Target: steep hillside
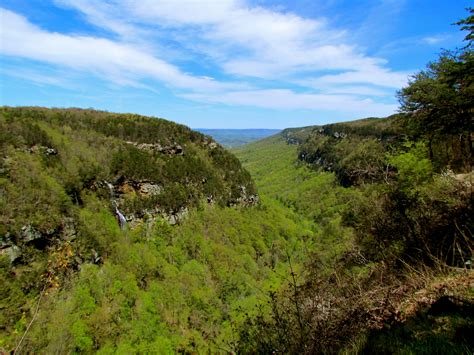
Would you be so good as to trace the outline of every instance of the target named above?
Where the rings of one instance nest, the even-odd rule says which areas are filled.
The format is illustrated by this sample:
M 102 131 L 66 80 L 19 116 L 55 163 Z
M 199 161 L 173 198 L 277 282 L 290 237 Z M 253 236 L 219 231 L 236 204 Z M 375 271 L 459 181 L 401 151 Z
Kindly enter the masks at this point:
M 402 136 L 403 130 L 400 124 L 400 120 L 404 115 L 394 115 L 384 118 L 371 117 L 352 121 L 323 125 L 308 126 L 304 127 L 288 128 L 280 133 L 289 144 L 301 144 L 309 140 L 311 136 L 323 134 L 335 138 L 343 138 L 349 135 L 368 136 L 376 137 L 382 140 L 392 137 Z
M 1 239 L 0 272 L 0 351 L 35 353 L 266 353 L 385 352 L 448 349 L 458 352 L 473 348 L 468 335 L 472 329 L 472 271 L 467 269 L 472 255 L 472 184 L 446 169 L 437 174 L 423 141 L 408 141 L 394 119 L 370 119 L 334 125 L 286 130 L 280 134 L 233 150 L 238 159 L 207 137 L 165 120 L 85 110 L 51 110 L 35 108 L 3 108 L 0 117 L 2 162 L 0 176 Z
M 313 221 L 316 229 L 327 229 L 334 228 L 334 232 L 322 232 L 321 237 L 332 237 L 335 230 L 341 233 L 340 237 L 349 231 L 341 227 L 340 222 L 341 216 L 345 213 L 348 201 L 355 197 L 357 191 L 353 189 L 345 189 L 339 186 L 333 174 L 328 172 L 317 172 L 305 163 L 298 160 L 298 146 L 293 144 L 287 144 L 284 134 L 279 134 L 260 141 L 243 146 L 232 150 L 241 161 L 243 166 L 252 174 L 259 191 L 262 195 L 277 200 L 283 205 L 294 210 L 299 214 Z
M 2 269 L 1 314 L 0 331 L 3 335 L 0 347 L 6 342 L 11 345 L 32 315 L 34 299 L 43 291 L 63 286 L 70 277 L 90 264 L 100 264 L 110 261 L 119 240 L 122 248 L 131 242 L 125 237 L 130 230 L 143 230 L 143 237 L 154 236 L 154 225 L 182 223 L 186 215 L 206 206 L 251 206 L 257 203 L 256 189 L 247 171 L 242 168 L 238 160 L 210 138 L 177 124 L 161 119 L 132 115 L 73 109 L 12 108 L 2 107 L 0 112 L 0 256 Z M 13 336 L 9 341 L 3 338 L 6 334 Z
M 327 171 L 335 172 L 340 182 L 346 186 L 359 184 L 365 181 L 373 182 L 382 178 L 383 161 L 384 155 L 402 147 L 404 143 L 416 141 L 423 141 L 434 169 L 439 173 L 447 168 L 459 173 L 469 171 L 472 166 L 470 146 L 466 141 L 466 132 L 459 134 L 440 134 L 434 131 L 427 136 L 420 136 L 419 132 L 413 129 L 412 116 L 405 114 L 397 114 L 383 118 L 367 118 L 353 121 L 330 124 L 322 126 L 311 126 L 299 128 L 291 128 L 283 130 L 281 134 L 288 143 L 299 145 L 298 153 L 299 159 Z M 339 158 L 344 156 L 344 160 Z
M 395 115 L 387 118 L 370 118 L 349 122 L 332 124 L 324 126 L 311 128 L 311 132 L 305 129 L 306 135 L 302 136 L 299 131 L 292 131 L 286 132 L 287 140 L 291 140 L 294 135 L 298 135 L 303 138 L 296 142 L 300 145 L 298 150 L 299 158 L 317 168 L 335 173 L 340 183 L 345 186 L 358 185 L 364 182 L 374 182 L 384 178 L 388 173 L 384 164 L 385 154 L 389 149 L 393 150 L 399 147 L 408 136 L 401 125 L 402 116 Z
M 240 163 L 211 139 L 182 126 L 160 119 L 143 117 L 136 115 L 121 115 L 85 110 L 51 110 L 36 108 L 2 108 L 0 112 L 2 188 L 8 205 L 15 205 L 16 209 L 2 214 L 2 235 L 9 233 L 15 238 L 19 238 L 21 227 L 26 226 L 41 233 L 58 233 L 65 216 L 70 214 L 70 206 L 82 204 L 83 195 L 93 193 L 113 203 L 131 221 L 147 214 L 152 216 L 160 214 L 175 219 L 179 218 L 179 213 L 204 201 L 225 205 L 240 203 L 251 203 L 255 190 L 248 173 L 240 167 Z M 45 192 L 46 196 L 33 196 L 36 189 Z M 20 198 L 20 191 L 24 196 L 28 191 L 27 197 Z M 32 211 L 28 210 L 35 204 L 36 208 Z
M 266 321 L 249 320 L 250 344 L 240 349 L 261 352 L 277 350 L 286 353 L 319 353 L 343 351 L 369 353 L 393 353 L 402 347 L 405 352 L 436 351 L 464 352 L 474 348 L 468 336 L 474 322 L 470 311 L 474 302 L 472 295 L 473 273 L 469 269 L 472 258 L 472 180 L 472 174 L 457 175 L 445 168 L 437 173 L 424 142 L 420 140 L 410 141 L 409 131 L 403 129 L 403 116 L 395 116 L 383 119 L 372 118 L 351 122 L 283 130 L 282 134 L 234 150 L 244 166 L 251 172 L 262 194 L 274 197 L 279 201 L 314 222 L 318 237 L 318 247 L 306 264 L 304 277 L 284 288 L 272 299 L 274 312 Z M 450 155 L 461 151 L 452 149 Z
M 259 203 L 253 183 L 237 159 L 209 138 L 176 124 L 160 119 L 85 110 L 64 110 L 33 108 L 2 108 L 0 119 L 1 148 L 0 205 L 1 210 L 0 301 L 0 351 L 38 353 L 116 353 L 233 352 L 246 340 L 247 318 L 267 318 L 271 313 L 269 302 L 272 294 L 281 288 L 292 275 L 301 275 L 311 251 L 319 249 L 319 234 L 313 223 L 272 199 L 265 198 Z

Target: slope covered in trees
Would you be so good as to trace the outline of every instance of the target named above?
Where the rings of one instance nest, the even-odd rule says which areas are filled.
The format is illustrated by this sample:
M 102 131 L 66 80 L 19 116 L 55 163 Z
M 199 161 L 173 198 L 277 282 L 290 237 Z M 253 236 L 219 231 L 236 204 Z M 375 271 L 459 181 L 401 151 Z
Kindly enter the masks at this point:
M 3 147 L 16 157 L 4 159 L 2 188 L 5 216 L 8 208 L 18 212 L 30 202 L 12 204 L 11 189 L 26 177 L 32 185 L 20 185 L 33 191 L 39 211 L 47 205 L 52 218 L 34 217 L 43 223 L 57 222 L 60 226 L 56 234 L 46 235 L 37 225 L 24 229 L 19 222 L 16 242 L 22 254 L 11 264 L 10 254 L 4 253 L 2 260 L 2 347 L 32 352 L 169 353 L 176 351 L 247 352 L 317 352 L 356 349 L 360 351 L 390 351 L 403 345 L 406 351 L 417 349 L 469 349 L 470 307 L 469 285 L 472 280 L 471 274 L 453 272 L 443 266 L 462 267 L 472 255 L 472 209 L 469 186 L 450 172 L 436 173 L 423 142 L 406 142 L 408 135 L 399 125 L 398 117 L 302 129 L 300 144 L 288 144 L 288 132 L 234 150 L 244 167 L 251 172 L 262 199 L 257 205 L 243 203 L 230 207 L 203 198 L 194 208 L 189 204 L 188 215 L 174 228 L 160 216 L 135 217 L 123 231 L 114 218 L 108 187 L 91 183 L 82 185 L 79 193 L 64 189 L 62 175 L 52 175 L 59 165 L 50 165 L 49 159 L 58 156 L 62 145 L 52 145 L 46 133 L 31 146 L 11 142 Z M 343 183 L 340 174 L 361 166 L 360 162 L 346 154 L 366 150 L 381 167 L 375 177 L 362 176 L 350 183 Z M 126 194 L 117 187 L 115 198 L 118 206 L 127 216 L 148 205 L 132 205 L 138 210 L 126 210 Z M 76 152 L 89 148 L 78 139 L 68 141 L 63 137 L 60 142 Z M 332 165 L 309 159 L 309 148 L 324 158 L 330 152 Z M 121 185 L 124 179 L 116 181 L 106 175 L 100 178 Z M 13 231 L 1 250 L 9 250 Z M 10 167 L 27 163 L 28 167 L 18 171 Z M 65 130 L 76 138 L 75 129 Z M 440 311 L 431 311 L 438 303 Z
M 82 316 L 101 317 L 89 309 L 83 312 L 85 292 L 137 292 L 148 288 L 148 279 L 164 273 L 162 261 L 173 265 L 170 276 L 177 282 L 179 268 L 196 257 L 182 238 L 178 238 L 180 245 L 172 248 L 174 233 L 186 234 L 184 225 L 157 242 L 158 228 L 182 222 L 187 213 L 194 216 L 196 209 L 206 210 L 206 206 L 242 208 L 256 204 L 258 197 L 250 176 L 241 166 L 238 160 L 210 138 L 181 126 L 164 120 L 133 115 L 122 115 L 86 110 L 65 110 L 34 108 L 13 108 L 3 107 L 0 112 L 1 157 L 0 174 L 0 224 L 2 280 L 1 295 L 1 347 L 13 350 L 34 314 L 35 302 L 40 298 L 45 304 L 37 316 L 49 325 L 42 336 L 25 339 L 24 347 L 30 341 L 38 347 L 25 348 L 38 350 L 49 344 L 59 351 L 100 349 L 96 343 L 101 336 L 88 337 L 99 324 L 91 319 L 89 324 Z M 113 328 L 117 318 L 127 319 L 122 313 L 131 311 L 140 298 L 131 298 L 122 294 L 116 309 L 98 323 Z M 112 276 L 101 279 L 105 283 L 87 291 L 80 287 L 82 278 L 108 269 Z M 69 307 L 77 292 L 79 300 L 77 312 L 70 309 L 72 318 L 52 317 L 55 307 Z M 262 267 L 271 259 L 268 245 L 252 239 L 247 242 L 257 244 Z M 225 256 L 222 260 L 231 261 L 229 244 L 238 243 L 229 235 L 229 240 L 212 246 Z M 48 329 L 61 320 L 67 333 L 55 333 L 59 338 L 52 339 Z M 112 307 L 114 295 L 105 300 L 97 293 L 96 306 Z M 248 265 L 257 252 L 250 246 L 249 259 L 243 259 L 244 267 L 256 268 L 258 264 Z M 121 230 L 115 218 L 119 213 L 125 217 L 127 225 Z M 201 268 L 203 275 L 209 276 L 206 267 L 200 267 L 195 260 L 187 269 Z M 298 232 L 289 228 L 283 239 L 294 239 Z M 217 282 L 219 288 L 228 288 L 226 295 L 236 292 L 231 284 L 225 286 Z M 181 329 L 182 323 L 174 318 L 168 322 Z M 115 291 L 110 291 L 108 283 L 114 283 Z M 210 257 L 210 249 L 206 249 L 205 258 Z M 194 223 L 199 224 L 199 217 L 193 217 Z M 210 286 L 214 287 L 214 280 L 209 278 Z M 38 346 L 39 340 L 49 340 Z M 40 328 L 42 320 L 34 324 Z M 253 238 L 263 234 L 260 230 Z M 212 291 L 207 297 L 214 298 Z
M 402 113 L 384 119 L 370 118 L 352 122 L 284 130 L 281 136 L 239 149 L 236 153 L 255 178 L 258 186 L 275 186 L 266 191 L 296 210 L 303 212 L 309 207 L 308 217 L 320 225 L 320 198 L 317 191 L 328 191 L 315 184 L 309 190 L 311 195 L 306 195 L 305 185 L 314 178 L 304 179 L 307 171 L 311 176 L 326 177 L 331 184 L 333 197 L 329 206 L 324 203 L 322 207 L 339 215 L 339 240 L 346 239 L 345 243 L 326 244 L 322 235 L 323 247 L 314 253 L 305 267 L 306 273 L 298 282 L 290 280 L 288 288 L 283 289 L 272 298 L 272 315 L 265 320 L 249 320 L 248 343 L 244 349 L 259 352 L 320 353 L 346 351 L 358 353 L 471 353 L 474 347 L 469 337 L 474 325 L 472 287 L 473 214 L 472 131 L 473 94 L 472 89 L 472 15 L 461 23 L 471 32 L 469 45 L 457 52 L 444 52 L 437 62 L 430 63 L 427 70 L 413 76 L 408 86 L 399 92 Z M 294 155 L 292 174 L 280 166 L 278 157 Z M 273 151 L 268 160 L 258 153 L 262 148 Z M 290 185 L 278 184 L 280 173 L 291 181 Z M 285 149 L 285 142 L 295 147 Z
M 382 119 L 372 118 L 351 122 L 284 130 L 281 134 L 233 150 L 238 159 L 206 136 L 164 120 L 86 110 L 65 110 L 3 107 L 0 112 L 0 252 L 0 351 L 35 353 L 329 353 L 473 353 L 473 259 L 472 130 L 472 16 L 460 23 L 470 32 L 468 46 L 429 65 L 427 72 L 414 76 L 409 86 L 400 92 L 403 113 Z M 126 226 L 116 220 L 123 214 Z
M 314 211 L 302 203 L 298 210 L 288 207 L 299 192 L 291 189 L 277 197 L 263 189 L 264 195 L 259 203 L 253 183 L 236 158 L 207 137 L 163 120 L 85 110 L 53 110 L 34 108 L 2 108 L 1 233 L 1 310 L 0 345 L 5 351 L 44 352 L 154 353 L 235 351 L 247 343 L 248 319 L 266 319 L 271 316 L 270 300 L 273 294 L 288 285 L 288 280 L 301 278 L 311 255 L 322 247 L 321 237 L 339 239 L 340 218 L 337 212 Z M 292 172 L 295 148 L 285 144 L 279 147 L 290 152 L 279 163 L 288 172 L 279 185 L 298 186 L 290 179 L 309 178 L 305 192 L 310 196 L 313 183 L 330 190 L 332 177 L 318 175 L 306 168 Z M 127 225 L 122 229 L 114 216 L 117 209 L 127 218 Z M 311 218 L 316 214 L 326 222 L 317 224 Z M 322 200 L 333 196 L 321 194 Z
M 400 116 L 383 119 L 370 119 L 334 125 L 288 130 L 277 136 L 234 150 L 244 165 L 252 174 L 260 191 L 314 222 L 318 236 L 318 248 L 310 254 L 303 273 L 272 297 L 273 313 L 265 319 L 248 319 L 247 342 L 242 351 L 269 352 L 273 350 L 294 353 L 320 353 L 347 350 L 358 352 L 394 352 L 401 348 L 406 352 L 446 352 L 461 353 L 472 348 L 468 334 L 473 325 L 472 311 L 472 271 L 468 271 L 473 245 L 472 174 L 455 174 L 446 168 L 437 174 L 423 141 L 410 141 L 408 132 L 401 126 Z M 367 175 L 365 171 L 375 171 L 374 175 Z M 346 179 L 355 175 L 358 179 Z
M 186 208 L 199 205 L 203 200 L 224 205 L 247 202 L 251 204 L 255 190 L 248 173 L 241 168 L 239 162 L 211 139 L 182 126 L 163 120 L 130 115 L 118 115 L 101 112 L 82 110 L 51 110 L 35 108 L 2 108 L 0 120 L 2 185 L 6 205 L 2 214 L 2 234 L 21 243 L 21 228 L 25 227 L 44 235 L 60 234 L 65 222 L 64 218 L 73 214 L 74 206 L 81 206 L 84 193 L 93 193 L 108 201 L 113 193 L 114 204 L 131 220 L 142 219 L 146 214 L 178 217 Z M 6 206 L 16 206 L 12 210 Z

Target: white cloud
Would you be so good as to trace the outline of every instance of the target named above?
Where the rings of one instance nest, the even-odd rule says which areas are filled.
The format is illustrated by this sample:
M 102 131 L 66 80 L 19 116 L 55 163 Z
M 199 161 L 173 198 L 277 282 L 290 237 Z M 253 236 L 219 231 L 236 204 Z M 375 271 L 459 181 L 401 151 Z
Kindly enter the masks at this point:
M 269 89 L 263 90 L 235 91 L 217 95 L 211 94 L 186 94 L 182 96 L 186 98 L 202 102 L 217 103 L 231 105 L 239 105 L 273 109 L 294 110 L 313 110 L 334 111 L 337 107 L 337 111 L 347 113 L 353 116 L 376 115 L 385 116 L 393 113 L 397 110 L 397 105 L 378 103 L 370 99 L 362 99 L 349 95 L 335 95 L 304 93 L 295 93 L 294 91 L 286 89 Z
M 374 66 L 364 69 L 366 70 L 349 71 L 332 75 L 325 75 L 315 78 L 307 80 L 306 84 L 312 87 L 325 87 L 333 85 L 350 84 L 369 84 L 383 87 L 394 88 L 400 88 L 406 85 L 408 81 L 409 72 L 394 72 Z
M 28 22 L 25 18 L 5 9 L 0 9 L 0 15 L 2 19 L 2 25 L 0 29 L 0 53 L 6 55 L 26 58 L 55 64 L 81 70 L 91 71 L 108 79 L 125 85 L 136 84 L 138 80 L 145 78 L 151 78 L 162 81 L 171 86 L 184 89 L 205 90 L 221 90 L 227 88 L 238 87 L 238 85 L 221 83 L 207 77 L 198 77 L 184 73 L 176 67 L 166 62 L 130 45 L 112 41 L 107 39 L 85 36 L 76 36 L 44 31 Z
M 70 7 L 80 11 L 86 18 L 89 22 L 97 26 L 111 31 L 125 37 L 136 37 L 143 32 L 137 27 L 120 15 L 120 9 L 114 6 L 114 4 L 106 1 L 80 0 L 76 0 L 72 2 L 68 0 L 55 0 L 54 2 L 60 6 Z
M 444 42 L 450 38 L 450 36 L 445 34 L 438 34 L 440 35 L 428 36 L 423 38 L 422 41 L 430 45 L 436 45 L 441 43 Z
M 40 86 L 55 86 L 60 87 L 66 89 L 77 89 L 79 85 L 72 83 L 74 82 L 65 77 L 64 72 L 59 75 L 56 73 L 44 73 L 29 69 L 23 69 L 11 67 L 7 67 L 3 66 L 5 67 L 0 68 L 0 75 L 9 77 L 16 78 L 30 82 Z
M 350 86 L 342 85 L 344 86 L 329 87 L 324 90 L 325 93 L 330 94 L 344 94 L 362 96 L 385 97 L 393 94 L 393 90 L 389 91 L 382 89 L 366 86 Z
M 346 112 L 361 115 L 385 115 L 395 112 L 396 105 L 386 104 L 386 98 L 393 97 L 393 89 L 406 85 L 408 73 L 389 70 L 386 60 L 366 55 L 351 39 L 349 34 L 342 30 L 332 28 L 324 18 L 314 19 L 249 4 L 244 0 L 139 0 L 55 0 L 56 4 L 77 10 L 92 24 L 108 31 L 111 38 L 102 38 L 77 34 L 67 34 L 45 31 L 14 12 L 0 9 L 2 24 L 0 28 L 0 54 L 31 59 L 94 74 L 119 84 L 144 87 L 143 80 L 159 81 L 178 90 L 181 97 L 196 101 L 289 110 L 302 109 Z M 175 46 L 193 61 L 184 71 L 161 49 Z M 227 82 L 217 81 L 199 72 L 204 67 L 211 68 L 207 73 L 226 78 Z M 307 94 L 285 89 L 296 85 L 305 88 Z M 245 81 L 253 82 L 251 88 Z
M 209 54 L 220 59 L 218 63 L 228 73 L 240 75 L 267 78 L 279 77 L 283 74 L 305 71 L 336 69 L 349 69 L 374 65 L 383 61 L 361 55 L 354 46 L 341 43 L 345 35 L 344 31 L 329 30 L 325 20 L 306 19 L 290 13 L 280 13 L 263 8 L 246 6 L 244 2 L 230 1 L 153 1 L 149 0 L 138 2 L 125 1 L 126 8 L 137 16 L 149 21 L 153 20 L 164 26 L 184 28 L 190 27 L 199 28 L 200 41 L 204 40 L 208 43 L 200 48 L 212 48 Z M 197 38 L 189 38 L 190 42 Z M 216 56 L 215 51 L 221 52 Z
M 137 16 L 153 21 L 158 18 L 163 21 L 163 25 L 173 27 L 185 25 L 205 25 L 219 23 L 240 6 L 241 1 L 231 0 L 188 0 L 180 1 L 158 0 L 143 0 L 139 1 L 131 0 L 112 0 L 116 5 L 120 5 Z M 74 0 L 68 0 L 73 2 Z
M 332 29 L 325 19 L 307 19 L 288 12 L 278 12 L 258 6 L 250 6 L 245 1 L 231 0 L 184 0 L 180 1 L 158 0 L 108 0 L 97 5 L 89 0 L 59 0 L 64 4 L 74 7 L 83 12 L 97 25 L 102 22 L 104 27 L 111 29 L 111 15 L 115 16 L 115 22 L 129 25 L 132 18 L 138 26 L 145 24 L 160 29 L 165 28 L 170 37 L 178 40 L 183 47 L 199 51 L 211 58 L 227 73 L 243 76 L 274 79 L 286 75 L 325 70 L 359 70 L 376 66 L 382 69 L 385 60 L 364 55 L 350 40 L 349 35 L 345 31 Z M 124 32 L 119 28 L 118 33 Z

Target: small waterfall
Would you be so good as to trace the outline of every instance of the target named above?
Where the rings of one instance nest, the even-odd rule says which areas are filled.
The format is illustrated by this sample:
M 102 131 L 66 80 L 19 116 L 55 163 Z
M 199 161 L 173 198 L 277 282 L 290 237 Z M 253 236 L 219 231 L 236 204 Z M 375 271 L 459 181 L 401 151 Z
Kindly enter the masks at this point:
M 123 214 L 119 211 L 117 207 L 115 207 L 115 212 L 119 225 L 122 230 L 125 228 L 126 224 L 126 220 Z
M 126 219 L 122 213 L 118 210 L 117 203 L 115 199 L 115 195 L 114 188 L 113 184 L 110 183 L 106 181 L 104 181 L 107 186 L 109 190 L 110 196 L 110 200 L 112 207 L 115 211 L 115 215 L 121 229 L 124 230 L 126 226 Z
M 107 186 L 109 190 L 111 203 L 114 203 L 115 201 L 114 186 L 110 183 L 106 181 L 104 181 Z

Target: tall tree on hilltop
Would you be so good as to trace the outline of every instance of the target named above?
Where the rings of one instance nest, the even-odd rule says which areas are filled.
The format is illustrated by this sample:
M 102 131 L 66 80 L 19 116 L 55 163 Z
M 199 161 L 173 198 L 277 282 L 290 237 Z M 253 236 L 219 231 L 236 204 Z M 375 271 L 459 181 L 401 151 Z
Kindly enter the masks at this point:
M 468 43 L 463 49 L 455 51 L 443 51 L 438 60 L 428 64 L 426 69 L 412 76 L 407 87 L 398 92 L 398 97 L 401 105 L 400 111 L 408 114 L 407 125 L 413 135 L 427 139 L 431 158 L 433 161 L 433 153 L 432 144 L 435 139 L 446 136 L 457 136 L 460 148 L 459 154 L 469 155 L 465 157 L 460 157 L 465 166 L 472 166 L 473 149 L 472 140 L 474 105 L 474 54 L 472 46 L 474 35 L 474 10 L 469 8 L 470 16 L 456 23 L 462 29 L 470 32 L 465 38 Z
M 471 47 L 473 43 L 474 39 L 474 8 L 468 8 L 467 11 L 470 12 L 470 16 L 457 22 L 456 25 L 457 25 L 461 26 L 461 30 L 470 32 L 466 35 L 465 40 L 468 42 L 467 47 Z

